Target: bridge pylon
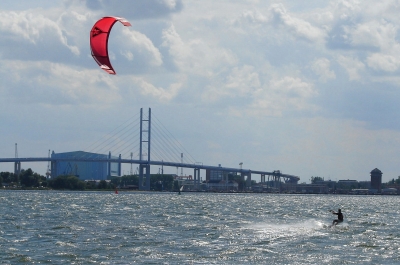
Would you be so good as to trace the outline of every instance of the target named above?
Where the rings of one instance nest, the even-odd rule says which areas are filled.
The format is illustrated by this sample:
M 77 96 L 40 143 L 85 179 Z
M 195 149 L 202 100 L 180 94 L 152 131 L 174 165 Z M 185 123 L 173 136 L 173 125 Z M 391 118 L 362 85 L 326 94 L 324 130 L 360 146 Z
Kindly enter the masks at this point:
M 251 188 L 251 172 L 247 172 L 245 173 L 241 172 L 241 178 L 244 182 L 245 180 L 246 186 L 246 190 L 252 189 Z
M 19 175 L 21 171 L 21 163 L 22 162 L 18 161 L 14 163 L 14 174 L 19 176 Z
M 18 176 L 19 176 L 19 175 L 21 171 L 21 163 L 20 161 L 16 161 L 14 164 L 14 174 Z M 18 154 L 17 143 L 15 143 L 15 158 L 18 158 Z
M 194 186 L 195 190 L 199 190 L 200 188 L 200 169 L 198 168 L 194 168 Z
M 139 167 L 139 190 L 144 190 L 149 191 L 150 189 L 150 165 L 148 164 L 140 164 Z
M 139 190 L 145 190 L 150 191 L 150 166 L 149 162 L 151 161 L 150 151 L 151 141 L 151 107 L 148 111 L 148 116 L 146 120 L 143 116 L 143 110 L 141 107 L 140 114 L 140 149 L 139 158 L 141 162 L 139 165 Z M 143 149 L 147 149 L 147 153 L 143 152 Z M 147 159 L 145 156 L 147 154 Z

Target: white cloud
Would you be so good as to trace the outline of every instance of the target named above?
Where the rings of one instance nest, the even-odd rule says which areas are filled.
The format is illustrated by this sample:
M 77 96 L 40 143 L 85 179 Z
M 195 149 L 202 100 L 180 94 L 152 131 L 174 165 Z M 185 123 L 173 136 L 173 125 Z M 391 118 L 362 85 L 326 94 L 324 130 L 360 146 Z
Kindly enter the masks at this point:
M 184 62 L 185 64 L 185 60 L 189 57 L 192 52 L 188 46 L 183 41 L 179 35 L 176 31 L 174 26 L 172 24 L 170 27 L 164 30 L 163 31 L 163 41 L 162 45 L 168 48 L 169 49 L 169 53 L 173 56 L 175 62 L 181 69 L 185 67 Z
M 130 30 L 125 28 L 124 29 L 121 36 L 119 41 L 121 46 L 121 52 L 128 60 L 132 60 L 134 56 L 133 51 L 138 54 L 140 54 L 144 57 L 141 63 L 147 63 L 153 66 L 161 66 L 163 62 L 161 53 L 154 45 L 150 39 L 145 35 L 139 32 Z
M 242 18 L 241 19 L 253 24 L 264 24 L 268 23 L 270 19 L 265 15 L 258 11 L 257 10 L 255 11 L 245 10 L 247 11 L 244 11 L 240 18 Z
M 182 84 L 182 82 L 178 82 L 176 83 L 170 84 L 168 89 L 166 89 L 161 87 L 157 87 L 152 84 L 148 82 L 143 78 L 133 78 L 133 82 L 137 84 L 139 88 L 139 92 L 143 95 L 149 95 L 153 97 L 158 99 L 161 102 L 169 101 L 173 99 L 178 93 L 181 88 Z
M 316 43 L 324 43 L 324 39 L 326 35 L 325 29 L 320 28 L 316 25 L 311 24 L 311 22 L 299 17 L 296 17 L 296 14 L 290 13 L 283 4 L 272 4 L 267 11 L 251 10 L 246 10 L 241 15 L 234 23 L 244 28 L 242 33 L 247 34 L 245 25 L 256 26 L 255 31 L 261 31 L 265 34 L 270 34 L 277 35 L 276 30 L 279 29 L 287 33 L 294 38 Z
M 180 12 L 182 10 L 183 6 L 182 0 L 146 0 L 142 1 L 120 0 L 95 0 L 97 1 L 89 0 L 67 0 L 77 5 L 81 2 L 85 3 L 88 8 L 95 11 L 101 10 L 103 13 L 105 12 L 109 14 L 117 14 L 124 17 L 134 19 L 145 19 L 167 17 L 172 14 Z
M 229 67 L 236 62 L 236 58 L 229 50 L 216 46 L 212 43 L 208 43 L 204 38 L 197 38 L 184 41 L 178 33 L 173 25 L 163 31 L 163 41 L 162 46 L 168 48 L 168 51 L 174 62 L 180 71 L 196 75 L 209 77 L 218 75 L 218 72 L 222 71 L 224 68 Z
M 362 71 L 364 71 L 365 67 L 364 63 L 355 58 L 347 57 L 340 55 L 338 59 L 338 63 L 344 68 L 345 68 L 349 76 L 349 79 L 352 80 L 360 80 L 361 78 Z
M 16 101 L 22 100 L 26 104 L 61 105 L 90 105 L 94 106 L 100 103 L 103 105 L 113 104 L 117 102 L 121 99 L 117 87 L 112 81 L 110 77 L 97 70 L 77 70 L 71 67 L 65 65 L 43 61 L 28 62 L 24 61 L 6 61 L 7 69 L 3 68 L 0 72 L 4 77 L 5 72 L 9 76 L 3 80 L 2 93 L 11 100 Z M 19 89 L 17 90 L 13 89 L 16 85 Z
M 252 98 L 254 94 L 257 90 L 261 88 L 261 85 L 259 77 L 259 73 L 255 70 L 253 66 L 245 65 L 241 67 L 233 67 L 230 72 L 227 76 L 223 75 L 223 79 L 218 79 L 213 82 L 207 86 L 204 90 L 202 94 L 202 98 L 204 102 L 216 102 L 223 99 L 228 98 L 247 98 L 243 101 L 248 101 L 248 98 Z
M 281 116 L 284 111 L 289 110 L 300 110 L 313 109 L 315 106 L 310 105 L 308 101 L 311 98 L 317 95 L 317 93 L 312 84 L 306 82 L 297 77 L 285 76 L 284 77 L 270 80 L 267 86 L 263 89 L 258 90 L 255 96 L 255 100 L 253 109 L 268 109 L 272 107 L 274 110 L 273 112 Z
M 249 94 L 245 97 L 239 93 L 237 97 L 243 100 L 238 101 L 240 104 L 230 106 L 228 109 L 232 115 L 242 116 L 245 112 L 247 115 L 263 117 L 265 116 L 282 117 L 286 111 L 294 111 L 315 110 L 316 106 L 312 105 L 309 101 L 318 94 L 313 85 L 304 81 L 297 77 L 287 76 L 280 77 L 274 76 L 267 83 L 249 90 Z M 214 91 L 218 94 L 217 90 Z
M 339 1 L 334 1 L 330 2 L 331 7 L 330 8 L 334 14 L 335 17 L 340 20 L 344 20 L 351 19 L 353 18 L 355 14 L 360 13 L 362 10 L 361 5 L 360 7 L 361 1 L 357 0 L 337 0 Z
M 397 26 L 396 26 L 391 23 L 389 23 L 383 19 L 377 20 L 373 20 L 358 24 L 353 27 L 348 27 L 347 32 L 351 37 L 351 42 L 353 46 L 359 46 L 374 47 L 384 51 L 391 47 L 396 43 L 395 38 L 397 30 Z
M 276 24 L 284 26 L 284 28 L 298 38 L 302 38 L 310 41 L 317 42 L 321 42 L 325 37 L 325 32 L 319 28 L 310 24 L 309 22 L 302 19 L 297 18 L 291 15 L 282 4 L 273 4 L 270 9 L 270 14 L 272 15 L 272 19 Z
M 387 55 L 379 53 L 376 53 L 371 55 L 367 58 L 367 62 L 368 66 L 376 70 L 381 70 L 389 72 L 392 72 L 397 71 L 400 65 L 400 61 L 398 57 L 395 57 L 391 55 Z
M 50 19 L 41 14 L 34 13 L 29 11 L 23 11 L 21 12 L 0 12 L 0 31 L 8 38 L 14 41 L 26 40 L 32 45 L 43 45 L 47 47 L 52 44 L 57 40 L 61 44 L 68 48 L 74 55 L 79 55 L 80 53 L 78 46 L 68 44 L 68 37 L 63 33 L 63 30 L 57 22 Z
M 330 62 L 328 59 L 324 58 L 319 58 L 314 61 L 311 66 L 312 70 L 318 75 L 320 80 L 324 82 L 325 82 L 330 79 L 335 79 L 336 77 L 335 73 L 330 68 Z
M 230 94 L 235 94 L 238 96 L 242 96 L 254 92 L 258 87 L 259 89 L 260 85 L 259 74 L 255 70 L 253 66 L 246 65 L 241 68 L 235 67 L 227 78 L 225 87 L 226 87 Z
M 164 0 L 165 5 L 171 10 L 175 10 L 177 8 L 181 1 L 175 0 Z

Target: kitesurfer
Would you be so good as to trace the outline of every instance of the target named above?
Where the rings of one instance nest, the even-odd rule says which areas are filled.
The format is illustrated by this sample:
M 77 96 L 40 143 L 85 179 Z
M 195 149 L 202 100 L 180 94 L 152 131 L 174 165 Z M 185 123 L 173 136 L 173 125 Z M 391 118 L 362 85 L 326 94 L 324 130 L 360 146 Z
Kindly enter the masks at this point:
M 338 219 L 333 220 L 332 226 L 337 225 L 339 223 L 343 222 L 343 215 L 340 208 L 339 210 L 338 208 L 338 212 L 333 212 L 335 211 L 331 210 L 332 214 L 334 214 L 338 216 Z

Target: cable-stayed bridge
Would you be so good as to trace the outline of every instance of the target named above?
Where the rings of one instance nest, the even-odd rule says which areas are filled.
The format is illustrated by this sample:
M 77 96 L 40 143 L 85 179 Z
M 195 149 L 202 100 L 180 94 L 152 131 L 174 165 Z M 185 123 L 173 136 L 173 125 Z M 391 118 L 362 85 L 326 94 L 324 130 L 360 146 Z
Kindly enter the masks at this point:
M 16 147 L 16 153 L 14 158 L 0 158 L 0 163 L 5 162 L 14 163 L 14 173 L 18 173 L 21 169 L 21 163 L 28 162 L 49 162 L 49 172 L 57 172 L 57 163 L 64 161 L 97 162 L 108 163 L 110 169 L 112 163 L 117 163 L 121 173 L 121 164 L 131 164 L 131 173 L 133 164 L 138 165 L 139 185 L 139 190 L 150 190 L 150 167 L 154 166 L 183 168 L 193 169 L 193 179 L 195 187 L 200 185 L 200 170 L 205 170 L 234 173 L 239 174 L 245 179 L 249 188 L 252 175 L 261 175 L 261 182 L 265 182 L 266 178 L 276 181 L 283 181 L 287 183 L 297 183 L 300 178 L 293 175 L 283 174 L 278 170 L 271 172 L 238 168 L 234 168 L 204 165 L 196 161 L 162 124 L 156 117 L 152 116 L 151 109 L 145 114 L 141 108 L 140 114 L 130 120 L 130 122 L 114 129 L 110 134 L 95 142 L 85 149 L 82 155 L 78 155 L 66 157 L 57 157 L 53 156 L 43 157 L 18 157 Z M 113 157 L 110 150 L 113 150 L 113 154 L 118 153 L 119 157 Z M 105 155 L 93 156 L 93 154 L 106 154 L 110 155 Z M 135 130 L 140 132 L 136 134 L 132 133 Z

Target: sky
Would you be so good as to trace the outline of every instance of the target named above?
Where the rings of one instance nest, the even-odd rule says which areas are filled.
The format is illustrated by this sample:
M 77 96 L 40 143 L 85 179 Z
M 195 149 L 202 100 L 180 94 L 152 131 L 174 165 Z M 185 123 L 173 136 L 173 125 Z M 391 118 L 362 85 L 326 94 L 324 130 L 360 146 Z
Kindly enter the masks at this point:
M 266 171 L 279 170 L 283 173 L 299 176 L 301 182 L 309 182 L 312 175 L 332 180 L 348 179 L 369 180 L 371 169 L 380 168 L 385 182 L 400 176 L 400 16 L 399 1 L 343 0 L 278 1 L 260 0 L 136 0 L 37 0 L 5 1 L 0 2 L 0 157 L 14 157 L 17 142 L 19 157 L 47 157 L 49 149 L 57 153 L 81 150 L 137 116 L 142 108 L 146 113 L 151 107 L 151 113 L 179 142 L 195 161 L 203 164 L 239 168 Z M 100 69 L 91 56 L 89 44 L 89 33 L 94 23 L 103 16 L 120 16 L 130 21 L 131 27 L 115 24 L 109 38 L 110 59 L 117 75 L 110 75 Z M 29 167 L 41 174 L 46 173 L 47 163 L 27 164 L 21 168 Z M 13 165 L 2 163 L 0 171 L 13 171 Z M 194 174 L 188 168 L 184 174 Z

